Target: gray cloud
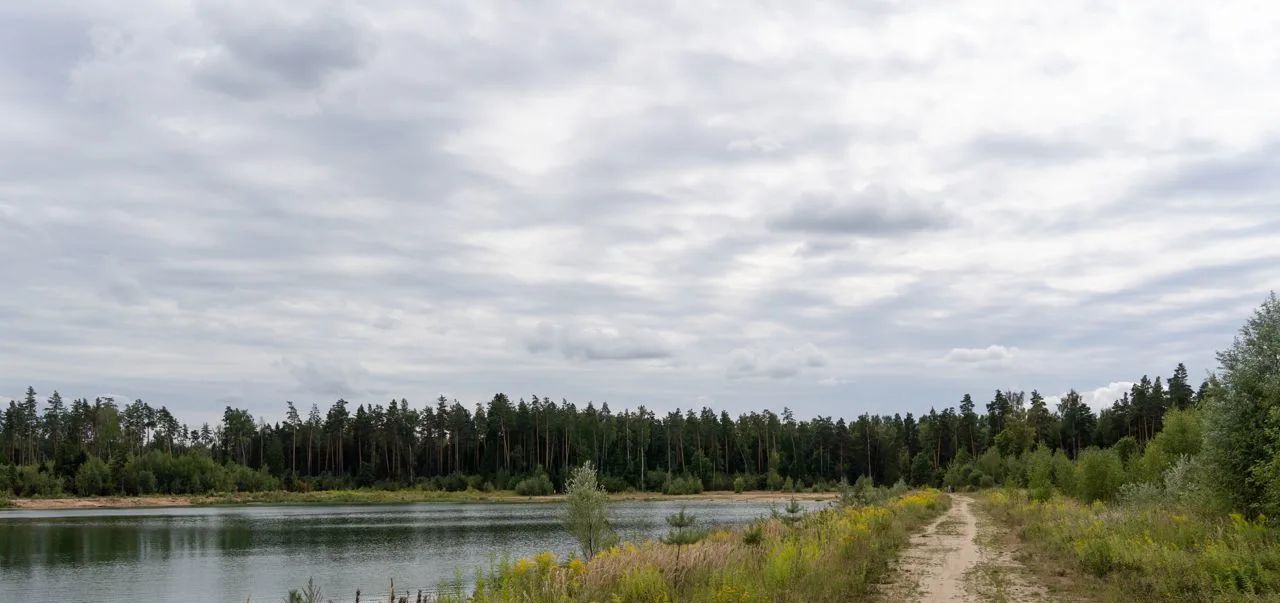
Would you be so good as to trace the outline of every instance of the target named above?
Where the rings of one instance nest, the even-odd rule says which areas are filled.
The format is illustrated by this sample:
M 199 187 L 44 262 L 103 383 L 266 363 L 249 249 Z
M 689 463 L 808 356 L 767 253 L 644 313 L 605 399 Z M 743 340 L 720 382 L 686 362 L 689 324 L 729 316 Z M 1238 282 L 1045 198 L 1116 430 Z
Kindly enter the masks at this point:
M 315 89 L 332 73 L 361 66 L 372 49 L 367 36 L 350 16 L 329 9 L 302 15 L 267 15 L 258 10 L 239 10 L 228 6 L 203 10 L 215 33 L 216 49 L 200 61 L 196 74 L 199 81 L 219 91 L 238 97 L 254 98 L 281 86 L 302 90 Z
M 1187 161 L 1167 172 L 1153 178 L 1141 186 L 1141 193 L 1150 197 L 1170 197 L 1236 195 L 1255 195 L 1266 194 L 1269 198 L 1280 186 L 1280 141 L 1272 141 L 1257 147 L 1233 154 L 1209 156 Z
M 577 360 L 647 360 L 667 358 L 673 355 L 672 345 L 660 334 L 643 330 L 624 333 L 612 328 L 592 327 L 569 327 L 540 323 L 525 340 L 526 348 L 533 353 L 559 351 L 565 358 Z
M 780 349 L 736 349 L 730 355 L 727 374 L 730 379 L 789 379 L 798 376 L 807 369 L 823 367 L 828 364 L 827 355 L 811 343 L 795 347 Z
M 1273 78 L 1243 69 L 1208 38 L 1168 39 L 1168 27 L 1203 31 L 1203 15 L 1179 13 L 1158 28 L 1136 16 L 1121 23 L 1133 42 L 1119 49 L 1089 35 L 1097 14 L 1062 22 L 1033 4 L 991 13 L 967 5 L 941 14 L 929 4 L 742 6 L 731 14 L 686 6 L 629 7 L 438 5 L 379 0 L 366 6 L 305 5 L 11 3 L 0 9 L 0 259 L 1 391 L 113 392 L 163 403 L 187 416 L 216 418 L 223 404 L 243 404 L 270 418 L 283 400 L 365 399 L 392 393 L 419 404 L 445 390 L 468 402 L 502 390 L 670 409 L 703 398 L 734 412 L 787 401 L 799 414 L 914 411 L 998 386 L 1062 392 L 1167 372 L 1179 360 L 1202 372 L 1267 289 L 1280 288 L 1274 239 L 1280 208 L 1269 196 L 1277 183 Z M 1240 29 L 1228 14 L 1211 20 L 1217 32 L 1268 54 L 1275 41 Z M 1185 75 L 1217 73 L 1213 87 Z M 995 341 L 1006 348 L 951 348 Z M 1011 39 L 1028 52 L 1008 54 Z
M 353 397 L 368 395 L 371 376 L 368 371 L 356 363 L 334 363 L 318 361 L 311 359 L 301 360 L 281 359 L 278 364 L 296 381 L 297 387 L 300 391 L 325 398 Z
M 877 236 L 889 236 L 905 233 L 943 228 L 952 222 L 952 218 L 942 205 L 931 205 L 899 192 L 876 186 L 864 189 L 854 194 L 842 196 L 831 193 L 811 193 L 804 195 L 788 209 L 770 220 L 770 226 L 776 230 L 828 234 L 843 234 Z

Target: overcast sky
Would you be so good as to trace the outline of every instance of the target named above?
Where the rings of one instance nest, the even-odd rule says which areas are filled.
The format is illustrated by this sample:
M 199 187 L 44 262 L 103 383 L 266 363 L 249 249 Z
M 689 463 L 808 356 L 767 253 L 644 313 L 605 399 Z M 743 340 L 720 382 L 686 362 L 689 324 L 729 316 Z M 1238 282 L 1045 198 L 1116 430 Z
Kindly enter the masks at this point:
M 1099 405 L 1142 374 L 1167 374 L 1182 360 L 1197 383 L 1280 274 L 1280 14 L 1233 2 L 1033 2 L 641 3 L 453 2 L 219 2 L 6 2 L 0 10 L 0 393 L 7 400 L 33 384 L 42 395 L 139 397 L 193 420 L 216 417 L 227 403 L 278 418 L 285 400 L 427 403 L 441 393 L 471 404 L 501 392 L 662 409 L 707 405 L 732 411 L 789 406 L 800 416 L 921 411 L 954 404 L 966 391 L 985 402 L 997 386 L 1059 394 L 1074 386 Z

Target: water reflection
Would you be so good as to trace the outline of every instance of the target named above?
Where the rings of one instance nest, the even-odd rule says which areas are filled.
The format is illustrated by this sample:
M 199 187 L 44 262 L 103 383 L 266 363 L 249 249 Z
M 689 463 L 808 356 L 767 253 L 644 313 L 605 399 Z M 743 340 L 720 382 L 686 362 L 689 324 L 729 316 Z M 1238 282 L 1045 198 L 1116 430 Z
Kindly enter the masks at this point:
M 394 578 L 398 589 L 432 588 L 459 575 L 469 578 L 475 569 L 501 557 L 518 557 L 547 549 L 564 556 L 575 546 L 562 527 L 559 504 L 431 504 L 421 505 L 229 507 L 111 510 L 9 511 L 0 513 L 0 600 L 14 603 L 39 600 L 80 601 L 215 601 L 274 600 L 312 575 L 326 589 L 326 599 L 349 600 L 356 590 L 385 593 L 388 580 Z M 664 530 L 663 517 L 679 508 L 678 502 L 623 502 L 613 506 L 614 520 L 623 538 L 638 540 L 656 536 Z M 692 501 L 686 505 L 707 524 L 741 524 L 769 512 L 769 503 Z

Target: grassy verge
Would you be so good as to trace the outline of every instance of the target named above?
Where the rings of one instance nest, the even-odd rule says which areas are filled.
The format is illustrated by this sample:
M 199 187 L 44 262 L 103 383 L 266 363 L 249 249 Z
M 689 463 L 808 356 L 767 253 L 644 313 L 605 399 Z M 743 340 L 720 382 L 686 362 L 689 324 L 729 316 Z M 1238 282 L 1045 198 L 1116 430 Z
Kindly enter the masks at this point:
M 848 601 L 862 599 L 908 540 L 910 533 L 943 511 L 950 500 L 936 489 L 906 494 L 880 506 L 831 508 L 810 514 L 791 528 L 776 519 L 764 520 L 745 530 L 718 530 L 700 543 L 679 548 L 651 541 L 614 547 L 586 562 L 575 558 L 560 564 L 550 552 L 511 563 L 500 563 L 476 579 L 473 595 L 440 596 L 443 602 L 470 601 L 474 603 L 605 601 L 615 603 L 685 602 L 690 603 L 759 603 Z
M 1251 601 L 1276 600 L 1280 595 L 1280 532 L 1259 521 L 1250 521 L 1238 515 L 1223 517 L 1206 517 L 1156 505 L 1132 507 L 1089 505 L 1070 499 L 1055 498 L 1043 503 L 1029 500 L 1022 491 L 997 491 L 984 496 L 981 503 L 995 519 L 1013 529 L 1037 554 L 1069 571 L 1090 576 L 1101 582 L 1105 600 L 1200 601 Z

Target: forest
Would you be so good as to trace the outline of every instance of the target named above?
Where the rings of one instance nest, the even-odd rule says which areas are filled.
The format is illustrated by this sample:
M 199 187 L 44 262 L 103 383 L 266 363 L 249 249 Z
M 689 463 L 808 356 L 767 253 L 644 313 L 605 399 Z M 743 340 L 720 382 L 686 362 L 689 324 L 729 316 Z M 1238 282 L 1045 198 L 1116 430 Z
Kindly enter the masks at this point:
M 1007 472 L 1001 459 L 1015 459 L 1039 446 L 1073 459 L 1089 447 L 1141 448 L 1161 430 L 1169 412 L 1197 407 L 1213 389 L 1213 378 L 1192 387 L 1186 367 L 1179 363 L 1167 378 L 1142 376 L 1122 398 L 1097 414 L 1072 390 L 1051 406 L 1040 392 L 996 391 L 982 404 L 966 394 L 953 406 L 920 416 L 863 414 L 852 419 L 825 417 L 797 420 L 791 410 L 750 412 L 736 417 L 707 408 L 658 414 L 644 406 L 615 412 L 606 404 L 576 404 L 533 395 L 513 401 L 504 393 L 472 408 L 442 397 L 420 408 L 401 398 L 382 404 L 354 404 L 341 398 L 324 409 L 314 404 L 304 410 L 287 401 L 283 421 L 256 419 L 246 410 L 227 407 L 219 424 L 186 425 L 164 407 L 137 400 L 123 404 L 110 398 L 64 400 L 55 390 L 42 402 L 35 388 L 28 388 L 24 400 L 8 402 L 0 435 L 0 492 L 19 496 L 177 494 L 287 489 L 293 491 L 345 489 L 351 487 L 502 490 L 541 495 L 562 487 L 568 469 L 589 460 L 600 469 L 604 486 L 611 491 L 638 490 L 690 493 L 712 490 L 768 490 L 828 489 L 840 481 L 869 475 L 876 484 L 993 485 Z

